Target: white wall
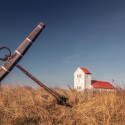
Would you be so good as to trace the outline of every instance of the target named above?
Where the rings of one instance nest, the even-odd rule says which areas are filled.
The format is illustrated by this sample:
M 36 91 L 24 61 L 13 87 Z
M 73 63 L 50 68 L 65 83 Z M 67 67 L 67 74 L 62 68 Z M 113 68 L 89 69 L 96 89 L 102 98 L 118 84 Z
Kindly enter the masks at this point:
M 79 67 L 74 74 L 74 88 L 78 90 L 83 90 L 85 86 L 85 74 Z
M 91 74 L 85 74 L 85 89 L 91 89 L 92 85 L 91 87 Z
M 87 89 L 90 89 L 91 87 L 91 74 L 85 74 L 79 67 L 74 74 L 74 88 L 80 91 Z

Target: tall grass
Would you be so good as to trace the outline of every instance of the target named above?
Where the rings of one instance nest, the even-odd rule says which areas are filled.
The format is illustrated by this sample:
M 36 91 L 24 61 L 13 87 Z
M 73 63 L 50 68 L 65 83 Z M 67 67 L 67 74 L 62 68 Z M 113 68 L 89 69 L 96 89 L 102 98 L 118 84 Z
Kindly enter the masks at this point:
M 115 90 L 117 91 L 113 91 L 105 92 L 107 91 L 99 92 L 98 91 L 92 92 L 93 91 L 83 93 L 79 92 L 77 92 L 74 90 L 69 90 L 55 89 L 57 92 L 66 96 L 69 98 L 69 103 L 72 104 L 73 108 L 69 108 L 64 106 L 58 105 L 53 97 L 42 89 L 34 89 L 30 87 L 10 86 L 3 86 L 0 90 L 0 125 L 125 125 L 125 90 L 121 89 Z

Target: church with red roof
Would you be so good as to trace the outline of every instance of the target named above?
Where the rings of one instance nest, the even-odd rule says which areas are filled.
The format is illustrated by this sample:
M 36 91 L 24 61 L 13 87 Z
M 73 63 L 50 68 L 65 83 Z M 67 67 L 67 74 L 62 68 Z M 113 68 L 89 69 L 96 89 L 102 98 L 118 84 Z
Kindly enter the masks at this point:
M 80 67 L 75 71 L 74 76 L 74 87 L 76 90 L 80 90 L 80 91 L 84 90 L 82 91 L 91 89 L 98 90 L 114 90 L 115 88 L 111 83 L 104 81 L 93 80 L 91 79 L 92 75 L 91 77 L 92 73 L 87 69 L 82 67 Z

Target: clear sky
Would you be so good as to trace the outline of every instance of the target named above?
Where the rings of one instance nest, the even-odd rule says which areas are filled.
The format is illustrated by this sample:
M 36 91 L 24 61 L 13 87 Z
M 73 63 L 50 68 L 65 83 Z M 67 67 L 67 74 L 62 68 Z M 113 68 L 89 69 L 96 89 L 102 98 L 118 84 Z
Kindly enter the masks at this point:
M 115 83 L 116 84 L 125 86 L 125 0 L 10 0 L 1 0 L 0 5 L 0 45 L 3 46 L 4 45 L 10 47 L 13 52 L 40 22 L 45 22 L 46 27 L 40 35 L 33 45 L 19 63 L 22 66 L 32 74 L 48 86 L 52 86 L 65 87 L 68 85 L 73 86 L 73 75 L 75 71 L 79 67 L 85 67 L 92 72 L 92 79 L 97 80 L 107 81 L 111 82 L 113 78 Z M 35 86 L 35 83 L 22 73 L 15 67 L 10 74 L 2 81 L 2 84 L 8 83 L 9 84 L 14 83 L 25 84 Z M 4 63 L 0 62 L 0 66 Z

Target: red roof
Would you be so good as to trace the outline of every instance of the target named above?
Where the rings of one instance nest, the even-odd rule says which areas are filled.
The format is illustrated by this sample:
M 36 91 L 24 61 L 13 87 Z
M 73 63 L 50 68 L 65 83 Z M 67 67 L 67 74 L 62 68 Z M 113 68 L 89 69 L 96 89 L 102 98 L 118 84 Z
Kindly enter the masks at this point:
M 94 87 L 92 88 L 96 88 L 109 89 L 114 89 L 115 87 L 108 82 L 100 81 L 98 81 L 92 80 L 92 84 L 90 84 Z
M 85 68 L 80 67 L 81 70 L 87 74 L 91 74 L 91 72 Z

